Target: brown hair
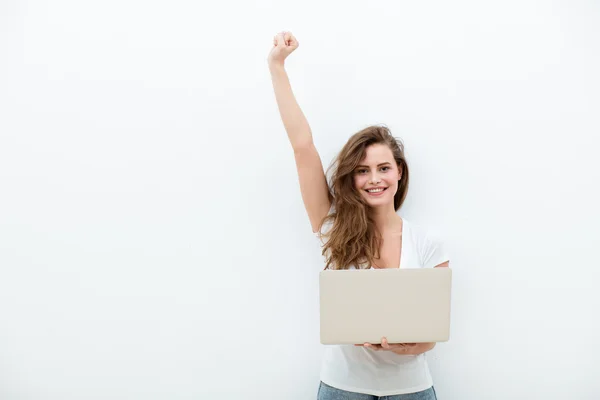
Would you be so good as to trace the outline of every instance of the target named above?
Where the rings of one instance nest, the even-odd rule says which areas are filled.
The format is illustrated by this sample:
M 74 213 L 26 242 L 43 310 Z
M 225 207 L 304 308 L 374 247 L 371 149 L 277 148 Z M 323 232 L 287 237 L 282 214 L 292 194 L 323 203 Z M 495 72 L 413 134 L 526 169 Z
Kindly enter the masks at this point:
M 363 264 L 373 264 L 374 259 L 379 257 L 379 250 L 382 242 L 381 233 L 377 231 L 372 215 L 371 208 L 354 186 L 353 172 L 365 155 L 367 147 L 374 144 L 383 144 L 389 147 L 399 169 L 402 173 L 394 199 L 394 207 L 396 211 L 401 207 L 407 195 L 409 180 L 409 172 L 404 153 L 404 146 L 401 140 L 393 137 L 388 127 L 375 125 L 366 128 L 351 136 L 334 161 L 328 169 L 333 171 L 329 185 L 330 195 L 333 201 L 334 211 L 323 219 L 319 228 L 319 232 L 325 223 L 331 222 L 332 226 L 328 233 L 321 235 L 329 239 L 323 246 L 322 255 L 326 257 L 326 264 L 325 269 L 348 269 L 352 264 L 359 268 L 363 268 Z

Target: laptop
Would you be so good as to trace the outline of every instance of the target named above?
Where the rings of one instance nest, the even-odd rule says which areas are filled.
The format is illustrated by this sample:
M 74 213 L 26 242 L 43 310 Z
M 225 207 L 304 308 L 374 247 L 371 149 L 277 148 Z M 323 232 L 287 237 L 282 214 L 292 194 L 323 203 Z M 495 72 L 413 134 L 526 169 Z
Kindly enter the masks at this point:
M 445 342 L 449 340 L 450 320 L 451 286 L 452 269 L 446 268 L 391 269 L 325 270 L 320 272 L 319 283 L 320 309 L 320 340 L 322 344 L 361 344 L 366 342 L 380 344 L 383 336 L 391 343 Z

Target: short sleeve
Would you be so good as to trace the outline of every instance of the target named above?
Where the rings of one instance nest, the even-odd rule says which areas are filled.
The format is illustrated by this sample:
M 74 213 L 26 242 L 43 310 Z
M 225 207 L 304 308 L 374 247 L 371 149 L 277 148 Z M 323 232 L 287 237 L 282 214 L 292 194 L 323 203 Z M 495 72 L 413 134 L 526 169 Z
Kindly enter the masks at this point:
M 438 234 L 427 232 L 423 237 L 420 252 L 423 268 L 432 268 L 444 262 L 449 261 L 449 257 Z

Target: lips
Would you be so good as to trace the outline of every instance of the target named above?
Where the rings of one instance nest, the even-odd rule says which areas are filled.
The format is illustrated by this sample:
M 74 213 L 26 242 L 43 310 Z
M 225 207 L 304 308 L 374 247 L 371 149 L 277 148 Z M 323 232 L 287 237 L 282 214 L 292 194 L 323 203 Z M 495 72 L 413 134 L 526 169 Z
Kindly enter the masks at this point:
M 365 189 L 366 192 L 371 196 L 376 196 L 381 195 L 386 189 L 387 191 L 387 187 L 376 187 L 378 188 L 373 188 Z M 371 191 L 374 190 L 376 191 Z

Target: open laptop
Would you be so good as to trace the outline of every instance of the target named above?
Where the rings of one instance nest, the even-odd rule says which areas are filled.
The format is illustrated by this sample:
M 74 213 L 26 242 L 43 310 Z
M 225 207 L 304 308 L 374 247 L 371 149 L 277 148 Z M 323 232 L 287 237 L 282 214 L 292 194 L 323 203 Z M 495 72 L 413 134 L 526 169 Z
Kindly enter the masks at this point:
M 320 339 L 322 344 L 344 344 L 381 343 L 381 338 L 386 337 L 389 343 L 443 342 L 449 340 L 452 269 L 447 268 L 406 269 L 386 269 L 325 270 L 320 273 L 319 289 L 320 293 Z

